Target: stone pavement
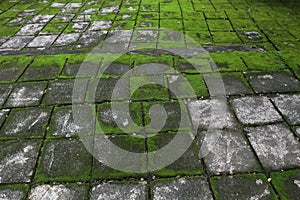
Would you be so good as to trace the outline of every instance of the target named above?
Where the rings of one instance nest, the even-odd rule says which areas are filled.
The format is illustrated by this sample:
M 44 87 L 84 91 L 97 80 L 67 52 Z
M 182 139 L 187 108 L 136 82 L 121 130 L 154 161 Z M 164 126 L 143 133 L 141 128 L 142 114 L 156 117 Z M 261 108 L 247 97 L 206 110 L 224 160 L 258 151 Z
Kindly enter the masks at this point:
M 300 56 L 300 2 L 295 0 L 274 0 L 268 1 L 246 0 L 75 0 L 2 0 L 0 5 L 0 199 L 10 200 L 29 199 L 33 200 L 98 199 L 148 199 L 161 200 L 178 199 L 182 200 L 227 199 L 249 200 L 268 199 L 300 199 Z M 79 137 L 80 128 L 73 118 L 72 106 L 83 105 L 93 105 L 96 111 L 95 116 L 107 138 L 127 151 L 149 154 L 167 145 L 178 132 L 195 135 L 193 143 L 179 159 L 162 169 L 140 173 L 133 173 L 116 170 L 101 163 L 90 154 Z M 88 53 L 105 40 L 113 47 L 125 38 L 130 38 L 122 43 L 130 50 L 135 50 L 137 46 L 143 46 L 147 49 L 159 49 L 162 42 L 170 47 L 194 47 L 189 37 L 204 47 L 210 53 L 196 69 L 182 57 L 162 52 L 156 53 L 138 52 L 124 54 L 112 63 L 103 73 L 101 77 L 90 77 L 98 68 L 102 69 L 101 58 L 94 60 L 86 60 Z M 115 112 L 111 110 L 112 105 L 128 104 L 134 123 L 140 125 L 151 138 L 136 137 L 133 124 L 124 115 L 122 110 Z M 218 75 L 221 75 L 226 91 L 224 112 L 211 115 L 211 109 L 221 107 L 222 101 L 215 98 L 209 87 L 218 88 Z M 155 103 L 163 106 L 167 117 L 165 125 L 159 128 L 150 126 L 152 107 Z M 86 88 L 76 88 L 81 95 L 74 99 L 73 90 L 76 75 L 80 67 L 84 69 L 79 80 L 97 86 L 94 95 L 86 92 Z M 120 77 L 130 71 L 124 84 L 130 88 L 130 96 L 119 89 L 120 96 L 115 99 L 112 93 Z M 210 152 L 202 157 L 201 146 L 217 133 L 219 137 L 212 145 L 208 145 Z M 185 101 L 187 120 L 178 126 L 181 116 L 179 100 Z M 195 92 L 196 99 L 187 92 L 188 87 L 179 75 L 183 75 Z M 142 69 L 143 64 L 156 71 L 155 75 L 145 74 Z M 157 80 L 160 84 L 147 84 L 134 91 L 140 83 Z M 170 29 L 182 34 L 172 34 L 162 28 Z M 170 70 L 160 70 L 166 65 L 171 66 Z M 170 90 L 179 91 L 180 95 L 176 95 Z M 212 123 L 218 130 L 211 130 Z M 121 126 L 115 122 L 119 119 Z

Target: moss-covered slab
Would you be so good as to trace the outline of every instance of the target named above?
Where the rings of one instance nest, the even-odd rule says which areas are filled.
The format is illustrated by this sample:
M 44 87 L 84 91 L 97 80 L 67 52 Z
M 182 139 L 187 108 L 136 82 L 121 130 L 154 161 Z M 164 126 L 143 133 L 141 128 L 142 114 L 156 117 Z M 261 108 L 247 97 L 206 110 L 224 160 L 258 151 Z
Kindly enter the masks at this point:
M 151 183 L 152 189 L 153 199 L 206 199 L 211 200 L 213 199 L 212 194 L 212 193 L 209 188 L 209 186 L 207 182 L 204 178 L 200 177 L 196 178 L 182 178 L 174 180 L 172 179 L 163 179 L 155 181 Z
M 213 190 L 217 200 L 234 199 L 260 199 L 265 200 L 269 199 L 276 200 L 276 195 L 269 184 L 268 185 L 267 178 L 262 174 L 248 174 L 244 175 L 226 176 L 216 177 L 211 179 L 212 185 Z
M 272 182 L 275 188 L 282 200 L 295 199 L 297 199 L 298 198 L 300 194 L 300 189 L 299 191 L 300 185 L 300 171 L 298 170 L 290 170 L 292 171 L 281 172 L 277 172 L 271 173 L 271 176 Z
M 36 164 L 39 151 L 40 140 L 12 140 L 8 141 L 2 141 L 0 144 L 1 148 L 0 159 L 1 172 L 0 173 L 0 183 L 21 182 L 30 182 L 33 175 L 34 169 Z
M 1 84 L 0 87 L 0 106 L 2 106 L 6 100 L 6 99 L 12 90 L 13 89 L 13 85 L 11 84 Z
M 224 72 L 233 71 L 243 71 L 247 69 L 245 65 L 239 55 L 234 52 L 228 52 L 226 53 L 210 53 L 211 61 L 213 66 L 212 66 L 214 71 Z
M 28 186 L 26 185 L 20 185 L 12 186 L 14 185 L 10 185 L 6 186 L 0 186 L 0 197 L 4 199 L 8 199 L 21 200 L 25 199 L 26 194 L 28 190 Z
M 299 125 L 300 123 L 300 106 L 299 108 L 300 103 L 300 99 L 299 95 L 295 94 L 293 95 L 281 95 L 275 96 L 272 100 L 280 111 L 292 125 Z
M 26 137 L 38 136 L 42 137 L 45 133 L 46 129 L 46 126 L 50 117 L 51 109 L 46 107 L 44 108 L 40 107 L 38 108 L 15 109 L 14 109 L 10 112 L 9 116 L 6 121 L 0 132 L 1 137 L 7 138 L 10 137 L 15 137 L 19 138 Z
M 296 158 L 298 158 L 300 154 L 300 145 L 298 141 L 288 127 L 284 124 L 278 124 L 274 125 L 261 126 L 252 128 L 247 128 L 246 131 L 249 137 L 250 142 L 257 154 L 263 166 L 268 169 L 281 169 L 298 166 L 300 165 L 300 160 Z
M 40 102 L 44 93 L 45 87 L 46 89 L 47 83 L 45 82 L 23 82 L 25 83 L 20 83 L 14 88 L 7 101 L 6 104 L 7 107 L 19 107 L 28 106 L 39 105 Z
M 75 139 L 55 139 L 47 141 L 43 151 L 42 158 L 39 163 L 38 169 L 37 170 L 36 181 L 43 182 L 52 180 L 69 181 L 85 181 L 90 179 L 91 160 L 91 156 L 80 141 Z

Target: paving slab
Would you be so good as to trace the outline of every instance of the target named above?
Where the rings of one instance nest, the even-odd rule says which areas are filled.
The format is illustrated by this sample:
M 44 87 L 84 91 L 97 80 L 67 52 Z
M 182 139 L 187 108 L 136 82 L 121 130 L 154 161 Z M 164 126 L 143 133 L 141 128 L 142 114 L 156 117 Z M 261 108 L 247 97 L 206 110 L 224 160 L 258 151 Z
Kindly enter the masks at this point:
M 0 93 L 0 106 L 2 106 L 9 95 L 13 88 L 13 85 L 11 84 L 1 84 Z
M 3 188 L 3 185 L 0 189 L 0 198 L 5 199 L 10 199 L 21 200 L 25 198 L 25 196 L 27 188 L 26 186 L 24 187 L 20 186 L 14 187 L 16 188 L 7 186 L 6 187 L 4 186 Z

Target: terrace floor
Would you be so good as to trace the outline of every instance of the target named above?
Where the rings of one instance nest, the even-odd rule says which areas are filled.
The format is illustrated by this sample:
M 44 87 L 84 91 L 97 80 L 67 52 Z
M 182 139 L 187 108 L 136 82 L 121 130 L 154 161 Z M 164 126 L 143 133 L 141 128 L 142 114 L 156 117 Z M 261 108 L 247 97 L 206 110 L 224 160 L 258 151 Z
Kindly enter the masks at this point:
M 0 200 L 54 200 L 109 199 L 197 200 L 212 199 L 243 200 L 286 199 L 299 200 L 300 194 L 300 39 L 300 1 L 284 0 L 90 0 L 0 0 Z M 116 146 L 123 151 L 117 151 Z

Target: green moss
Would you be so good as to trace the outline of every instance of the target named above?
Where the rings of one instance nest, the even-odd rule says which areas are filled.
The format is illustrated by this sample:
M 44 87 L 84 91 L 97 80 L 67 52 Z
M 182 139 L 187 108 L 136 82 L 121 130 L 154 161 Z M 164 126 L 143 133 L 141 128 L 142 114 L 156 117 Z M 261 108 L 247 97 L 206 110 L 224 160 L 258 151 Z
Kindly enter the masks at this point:
M 22 198 L 22 200 L 23 200 L 27 199 L 25 198 L 27 193 L 29 192 L 29 187 L 28 185 L 24 185 L 19 184 L 15 185 L 6 185 L 0 186 L 0 191 L 3 190 L 7 190 L 5 189 L 12 190 L 20 191 L 20 190 L 24 192 L 24 194 Z
M 61 33 L 68 24 L 69 23 L 48 23 L 42 30 L 41 32 L 44 33 L 53 34 L 57 34 Z
M 186 31 L 186 40 L 187 46 L 192 45 L 194 45 L 195 42 L 199 44 L 200 45 L 208 45 L 212 44 L 212 38 L 209 31 Z
M 146 19 L 138 19 L 136 24 L 136 28 L 158 28 L 158 20 Z
M 182 17 L 180 13 L 181 12 L 161 12 L 160 15 L 161 19 L 181 19 Z
M 231 25 L 229 21 L 230 20 L 218 19 L 215 19 L 211 20 L 207 20 L 208 25 L 211 31 L 231 31 L 232 29 Z
M 114 30 L 119 30 L 117 29 L 126 30 L 132 30 L 134 28 L 135 22 L 133 21 L 115 21 L 113 24 L 111 29 Z
M 190 19 L 188 20 L 184 20 L 184 24 L 185 30 L 190 31 L 207 31 L 208 29 L 207 25 L 205 21 L 206 20 Z
M 178 19 L 177 20 L 175 19 L 161 19 L 160 22 L 160 27 L 165 28 L 172 30 L 183 30 L 183 27 L 182 20 Z
M 21 27 L 10 27 L 6 26 L 2 25 L 4 26 L 0 26 L 0 36 L 12 36 L 17 33 L 20 28 Z
M 219 43 L 224 43 L 232 45 L 233 44 L 240 44 L 241 42 L 236 33 L 234 32 L 214 32 L 212 33 L 214 42 Z
M 300 176 L 300 170 L 290 170 L 292 171 L 281 172 L 277 172 L 271 173 L 271 176 L 272 182 L 275 188 L 279 194 L 282 200 L 287 200 L 296 198 L 298 198 L 294 195 L 299 195 L 299 191 L 298 194 L 297 193 L 298 187 L 294 182 L 295 179 L 299 180 Z
M 250 19 L 232 19 L 231 21 L 235 30 L 252 31 L 258 31 L 258 28 L 255 26 L 254 22 Z
M 241 58 L 240 59 L 239 54 L 237 54 L 234 52 L 230 52 L 226 53 L 210 53 L 210 55 L 212 59 L 212 62 L 217 66 L 213 66 L 215 72 L 216 71 L 224 72 L 235 71 L 244 71 L 247 69 Z M 214 67 L 216 67 L 218 68 L 214 68 Z

